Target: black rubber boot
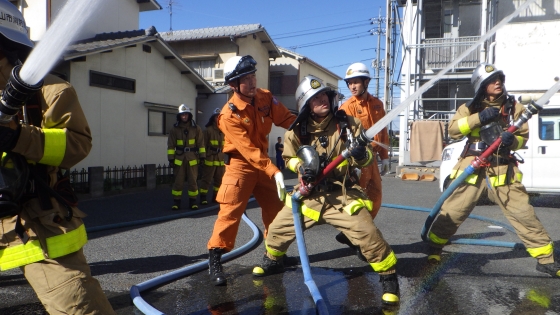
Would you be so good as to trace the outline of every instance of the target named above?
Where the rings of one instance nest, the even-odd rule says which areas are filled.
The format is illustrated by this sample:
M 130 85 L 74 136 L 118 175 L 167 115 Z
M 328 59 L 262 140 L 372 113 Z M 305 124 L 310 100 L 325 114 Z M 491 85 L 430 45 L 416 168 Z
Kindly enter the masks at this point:
M 360 247 L 353 244 L 351 242 L 343 232 L 341 232 L 335 236 L 335 239 L 340 243 L 344 244 L 348 246 L 352 249 L 356 251 L 356 254 L 361 261 L 367 262 L 367 259 L 363 255 L 360 249 Z
M 546 273 L 556 278 L 560 277 L 560 265 L 559 263 L 555 261 L 554 263 L 547 264 L 543 264 L 537 263 L 536 270 L 540 272 Z
M 265 276 L 277 273 L 280 273 L 284 271 L 284 257 L 281 257 L 277 260 L 271 260 L 265 253 L 263 260 L 262 265 L 254 267 L 252 274 L 259 277 Z
M 173 210 L 179 210 L 181 206 L 181 201 L 180 199 L 176 199 L 175 198 L 174 203 L 171 208 Z
M 227 281 L 225 274 L 223 272 L 221 261 L 221 257 L 224 252 L 222 248 L 215 248 L 209 250 L 209 274 L 212 282 L 217 286 L 225 285 Z
M 399 288 L 398 279 L 396 273 L 392 274 L 386 275 L 380 275 L 380 282 L 382 283 L 383 293 L 382 299 L 382 303 L 386 305 L 398 305 L 400 301 L 399 294 Z
M 190 198 L 189 201 L 190 206 L 191 210 L 198 210 L 199 208 L 198 203 L 197 205 L 197 200 L 192 198 Z
M 201 205 L 207 205 L 208 203 L 207 199 L 207 195 L 203 194 L 200 195 Z

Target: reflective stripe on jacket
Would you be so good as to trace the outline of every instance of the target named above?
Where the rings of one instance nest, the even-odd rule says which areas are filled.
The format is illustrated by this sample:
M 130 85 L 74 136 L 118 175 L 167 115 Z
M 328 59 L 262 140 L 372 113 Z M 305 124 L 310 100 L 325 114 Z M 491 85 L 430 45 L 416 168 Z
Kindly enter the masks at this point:
M 175 165 L 180 166 L 187 162 L 190 166 L 194 166 L 198 164 L 198 158 L 206 158 L 206 151 L 202 129 L 197 125 L 193 125 L 191 121 L 187 122 L 180 122 L 179 124 L 172 127 L 169 133 L 167 144 L 167 148 L 168 160 L 174 160 Z M 194 150 L 192 151 L 180 152 L 184 149 L 182 148 L 188 148 Z M 195 151 L 197 147 L 199 151 Z
M 368 166 L 373 162 L 371 149 L 368 145 L 366 157 L 361 160 L 357 160 L 351 158 L 342 162 L 324 178 L 331 186 L 337 186 L 336 191 L 330 192 L 321 192 L 315 191 L 309 196 L 303 199 L 301 212 L 306 216 L 316 221 L 320 220 L 320 213 L 324 206 L 334 206 L 338 209 L 342 209 L 350 215 L 363 208 L 371 211 L 373 205 L 371 201 L 366 198 L 358 184 L 348 186 L 352 187 L 345 188 L 346 194 L 343 193 L 342 183 L 349 184 L 350 180 L 346 175 L 355 168 Z M 339 131 L 337 126 L 337 122 L 331 112 L 322 122 L 318 123 L 314 121 L 310 118 L 295 126 L 293 130 L 287 131 L 285 135 L 284 150 L 282 154 L 287 163 L 289 169 L 297 173 L 301 163 L 296 154 L 302 144 L 299 137 L 301 128 L 300 124 L 307 122 L 307 131 L 309 134 L 309 144 L 315 147 L 319 156 L 328 156 L 332 152 L 331 159 L 335 158 L 345 150 L 346 145 L 343 141 L 339 140 Z M 348 126 L 355 137 L 362 132 L 360 121 L 356 117 L 348 116 Z M 326 137 L 326 148 L 319 144 L 318 139 L 321 137 Z M 287 195 L 285 205 L 291 208 L 291 197 Z
M 90 152 L 92 145 L 91 132 L 75 91 L 71 84 L 53 75 L 47 75 L 40 91 L 36 95 L 41 116 L 40 125 L 22 124 L 19 138 L 12 152 L 20 154 L 31 163 L 47 165 L 46 170 L 49 178 L 48 182 L 53 188 L 58 179 L 59 168 L 69 169 L 85 158 Z M 53 258 L 61 257 L 78 250 L 88 241 L 82 219 L 86 215 L 76 207 L 72 207 L 73 217 L 69 220 L 63 219 L 59 222 L 56 217 L 63 217 L 69 213 L 67 207 L 59 204 L 56 199 L 50 198 L 53 209 L 42 209 L 37 198 L 31 198 L 23 203 L 20 215 L 20 221 L 30 240 L 24 245 L 14 232 L 17 220 L 15 216 L 0 218 L 0 270 L 13 268 L 42 260 L 46 257 Z M 6 58 L 0 58 L 0 87 L 5 87 L 12 68 Z
M 210 167 L 215 166 L 224 166 L 224 160 L 223 147 L 224 141 L 223 142 L 224 134 L 219 130 L 215 124 L 211 124 L 204 132 L 204 136 L 206 148 L 206 156 L 205 165 Z
M 0 271 L 4 271 L 46 259 L 40 240 L 33 240 L 26 243 L 3 249 L 0 249 Z M 78 228 L 67 233 L 46 238 L 48 258 L 53 259 L 64 256 L 77 251 L 83 247 L 87 242 L 87 236 L 85 227 L 82 223 Z

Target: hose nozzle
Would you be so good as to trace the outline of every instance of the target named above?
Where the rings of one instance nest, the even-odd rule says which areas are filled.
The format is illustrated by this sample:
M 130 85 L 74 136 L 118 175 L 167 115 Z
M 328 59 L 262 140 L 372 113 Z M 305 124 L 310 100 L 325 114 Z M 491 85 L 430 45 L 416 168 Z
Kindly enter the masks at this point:
M 43 79 L 34 85 L 30 85 L 24 82 L 19 75 L 21 69 L 21 65 L 18 65 L 13 68 L 7 84 L 0 97 L 0 123 L 7 123 L 13 118 L 25 104 L 43 85 Z

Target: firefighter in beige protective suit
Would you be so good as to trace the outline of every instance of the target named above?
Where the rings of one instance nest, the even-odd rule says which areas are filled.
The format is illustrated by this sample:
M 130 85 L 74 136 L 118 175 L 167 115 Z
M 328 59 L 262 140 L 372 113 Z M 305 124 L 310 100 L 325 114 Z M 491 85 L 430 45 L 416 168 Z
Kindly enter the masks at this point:
M 202 176 L 200 185 L 201 203 L 203 205 L 208 203 L 207 198 L 208 190 L 213 182 L 214 199 L 213 199 L 216 203 L 216 196 L 221 184 L 225 169 L 223 148 L 224 134 L 219 129 L 217 125 L 218 116 L 220 113 L 220 109 L 216 108 L 206 125 L 206 129 L 204 132 L 204 136 L 206 147 L 206 158 L 204 163 L 202 166 Z
M 332 112 L 336 102 L 336 93 L 322 83 L 321 79 L 313 76 L 306 76 L 299 85 L 295 94 L 299 112 L 298 117 L 285 134 L 285 138 L 283 156 L 289 169 L 298 174 L 300 182 L 294 189 L 313 182 L 327 164 L 343 152 L 349 145 L 352 158 L 343 162 L 323 179 L 302 201 L 301 212 L 302 224 L 306 230 L 318 224 L 329 224 L 342 231 L 359 247 L 373 270 L 379 273 L 383 289 L 382 303 L 389 305 L 399 304 L 399 289 L 396 271 L 397 258 L 391 248 L 375 225 L 371 218 L 372 202 L 367 198 L 359 184 L 355 168 L 369 166 L 373 161 L 373 154 L 367 142 L 354 146 L 348 139 L 361 135 L 362 128 L 359 119 L 346 115 L 344 111 Z M 284 271 L 283 260 L 289 246 L 295 239 L 294 219 L 291 208 L 292 197 L 288 195 L 285 200 L 285 205 L 270 225 L 265 242 L 266 251 L 261 265 L 254 268 L 253 273 L 256 277 Z
M 28 38 L 22 14 L 9 1 L 0 0 L 0 16 L 11 16 L 11 22 L 0 23 L 0 88 L 2 92 L 2 102 L 0 106 L 0 149 L 2 156 L 0 167 L 0 271 L 19 267 L 49 314 L 116 314 L 104 294 L 98 281 L 92 276 L 82 249 L 88 240 L 82 219 L 86 215 L 77 208 L 77 200 L 69 183 L 68 170 L 87 156 L 92 146 L 91 133 L 74 88 L 67 82 L 51 75 L 46 76 L 41 87 L 40 83 L 28 90 L 17 84 L 18 78 L 20 60 L 24 60 L 34 45 Z M 16 105 L 16 110 L 5 116 Z M 10 298 L 4 293 L 3 299 Z
M 173 201 L 172 210 L 176 210 L 180 209 L 183 190 L 183 185 L 186 177 L 188 183 L 187 188 L 190 208 L 194 210 L 198 209 L 197 199 L 199 192 L 197 182 L 199 161 L 203 162 L 206 156 L 206 152 L 203 133 L 201 129 L 195 122 L 190 109 L 185 104 L 181 104 L 178 108 L 177 121 L 171 129 L 168 137 L 167 150 L 168 160 L 173 167 L 175 179 L 172 188 Z
M 430 248 L 428 258 L 429 262 L 436 264 L 440 262 L 442 249 L 475 207 L 477 201 L 485 189 L 492 196 L 514 228 L 530 255 L 538 260 L 536 270 L 560 278 L 560 265 L 555 261 L 553 243 L 535 213 L 534 209 L 529 203 L 529 197 L 522 183 L 522 174 L 517 166 L 517 159 L 510 153 L 523 147 L 530 135 L 527 122 L 513 134 L 507 131 L 507 127 L 523 113 L 524 107 L 507 94 L 504 86 L 505 74 L 490 64 L 482 63 L 475 70 L 471 79 L 475 92 L 475 97 L 469 103 L 461 105 L 449 123 L 449 134 L 454 140 L 467 136 L 468 140 L 459 160 L 451 174 L 451 178 L 455 178 L 498 137 L 502 138 L 501 146 L 489 160 L 489 164 L 479 168 L 456 189 L 442 205 L 441 211 L 434 221 L 428 234 Z

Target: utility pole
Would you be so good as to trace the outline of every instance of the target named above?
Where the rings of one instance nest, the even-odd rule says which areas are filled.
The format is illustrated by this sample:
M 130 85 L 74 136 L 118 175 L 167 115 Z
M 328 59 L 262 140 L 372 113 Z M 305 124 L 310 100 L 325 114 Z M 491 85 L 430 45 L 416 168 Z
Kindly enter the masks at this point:
M 377 35 L 377 50 L 376 59 L 373 60 L 371 67 L 375 69 L 376 77 L 375 75 L 376 83 L 375 96 L 379 98 L 380 82 L 380 70 L 384 68 L 384 64 L 385 64 L 384 60 L 380 60 L 381 42 L 381 35 L 385 35 L 386 30 L 382 29 L 381 24 L 386 22 L 386 18 L 381 16 L 381 7 L 377 18 L 371 18 L 371 24 L 376 24 L 378 25 L 377 29 L 370 30 L 372 35 Z
M 172 9 L 174 2 L 173 0 L 169 0 L 168 3 L 168 4 L 167 8 L 169 9 L 170 21 L 170 27 L 169 31 L 172 31 Z

